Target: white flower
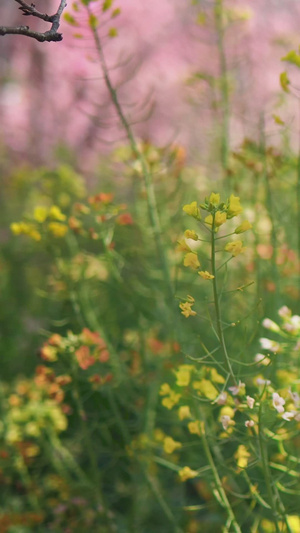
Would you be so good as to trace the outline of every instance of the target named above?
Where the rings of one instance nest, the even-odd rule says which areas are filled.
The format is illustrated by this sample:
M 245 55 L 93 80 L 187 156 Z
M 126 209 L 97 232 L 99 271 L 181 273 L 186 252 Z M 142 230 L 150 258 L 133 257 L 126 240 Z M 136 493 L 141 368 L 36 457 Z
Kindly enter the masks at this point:
M 266 350 L 269 350 L 274 353 L 280 351 L 280 347 L 279 343 L 274 341 L 267 338 L 260 338 L 259 341 L 261 345 L 262 348 Z
M 291 421 L 291 419 L 295 417 L 295 411 L 287 411 L 282 414 L 282 418 L 287 421 Z
M 221 393 L 220 394 L 216 399 L 215 402 L 216 403 L 219 405 L 224 405 L 226 403 L 228 394 L 225 391 Z
M 265 318 L 262 323 L 263 327 L 264 327 L 269 330 L 275 332 L 279 332 L 280 330 L 279 326 L 272 320 L 268 318 Z
M 258 386 L 259 385 L 265 385 L 267 386 L 271 384 L 271 381 L 270 380 L 266 380 L 261 378 L 257 378 L 256 382 Z
M 246 421 L 245 422 L 245 426 L 249 428 L 249 427 L 253 427 L 255 424 L 256 423 L 252 420 L 248 420 Z
M 258 353 L 255 356 L 255 362 L 256 362 L 263 365 L 268 365 L 270 362 L 270 358 L 262 354 Z
M 286 319 L 290 317 L 291 315 L 291 310 L 286 306 L 282 306 L 278 311 L 278 315 L 282 318 Z
M 238 385 L 232 386 L 228 388 L 230 391 L 234 396 L 238 395 L 241 390 L 241 389 L 245 387 L 245 383 L 242 383 L 239 379 L 239 381 Z
M 226 415 L 222 415 L 221 418 L 221 423 L 223 427 L 224 430 L 226 431 L 228 428 L 230 424 L 231 420 L 230 416 Z
M 277 411 L 279 413 L 283 413 L 284 411 L 285 400 L 279 394 L 275 392 L 272 396 L 273 398 L 273 406 Z
M 300 316 L 296 315 L 294 315 L 283 325 L 283 329 L 293 334 L 297 333 L 299 331 L 300 327 Z
M 246 397 L 248 407 L 251 409 L 253 409 L 255 403 L 255 399 L 249 396 Z

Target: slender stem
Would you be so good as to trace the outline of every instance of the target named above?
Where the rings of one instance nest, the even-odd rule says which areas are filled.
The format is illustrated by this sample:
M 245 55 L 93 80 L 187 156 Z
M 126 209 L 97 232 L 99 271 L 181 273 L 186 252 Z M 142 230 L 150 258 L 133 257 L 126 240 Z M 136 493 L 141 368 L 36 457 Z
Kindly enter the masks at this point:
M 275 224 L 274 213 L 273 198 L 268 171 L 266 150 L 265 129 L 264 117 L 262 114 L 261 121 L 260 131 L 261 136 L 260 147 L 261 153 L 263 160 L 263 169 L 265 185 L 266 201 L 266 206 L 268 211 L 268 215 L 271 223 L 271 234 L 270 238 L 272 247 L 271 268 L 271 278 L 275 283 L 276 287 L 276 291 L 273 298 L 272 307 L 277 308 L 277 303 L 275 300 L 276 296 L 279 290 L 280 277 L 278 273 L 277 262 L 277 251 L 278 247 L 277 234 L 277 230 Z
M 158 255 L 160 259 L 167 291 L 171 303 L 174 292 L 167 258 L 164 244 L 162 238 L 162 233 L 155 193 L 153 185 L 152 176 L 149 170 L 148 165 L 143 153 L 139 147 L 131 127 L 124 113 L 118 98 L 117 92 L 111 81 L 99 34 L 96 28 L 92 26 L 92 31 L 100 64 L 103 74 L 105 83 L 122 126 L 124 129 L 131 148 L 135 156 L 141 164 L 142 171 L 147 197 L 150 221 L 156 243 Z M 91 14 L 90 6 L 87 6 L 88 13 Z
M 232 525 L 233 529 L 236 533 L 242 533 L 242 532 L 238 524 L 233 511 L 227 497 L 226 493 L 224 489 L 216 466 L 212 455 L 206 434 L 205 423 L 203 420 L 201 423 L 201 435 L 204 451 L 207 459 L 212 471 L 218 495 L 218 500 L 226 510 L 228 515 L 228 519 Z
M 218 338 L 222 349 L 224 358 L 227 368 L 229 374 L 234 384 L 236 384 L 236 380 L 233 372 L 225 341 L 222 325 L 222 319 L 220 306 L 219 301 L 218 289 L 217 280 L 217 272 L 215 256 L 215 215 L 213 215 L 213 222 L 211 234 L 211 261 L 212 275 L 215 277 L 212 279 L 213 285 L 213 290 L 214 302 L 216 317 Z
M 280 530 L 278 524 L 279 519 L 277 510 L 275 504 L 274 500 L 274 496 L 272 488 L 272 482 L 270 473 L 269 468 L 268 453 L 264 442 L 262 421 L 262 417 L 263 401 L 261 401 L 259 408 L 259 425 L 258 423 L 259 431 L 258 436 L 262 468 L 267 489 L 268 497 L 268 502 L 272 509 L 273 513 L 273 517 L 276 530 L 276 533 L 280 533 Z

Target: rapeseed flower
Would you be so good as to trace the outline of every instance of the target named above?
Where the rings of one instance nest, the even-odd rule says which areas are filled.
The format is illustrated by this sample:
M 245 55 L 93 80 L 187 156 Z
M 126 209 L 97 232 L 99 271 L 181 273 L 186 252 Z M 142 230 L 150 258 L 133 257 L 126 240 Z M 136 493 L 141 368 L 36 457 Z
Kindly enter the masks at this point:
M 196 253 L 192 252 L 188 253 L 184 256 L 184 266 L 189 267 L 196 270 L 201 266 Z
M 190 382 L 191 376 L 191 374 L 194 368 L 193 365 L 180 365 L 175 373 L 176 375 L 176 385 L 179 386 L 188 386 Z
M 183 211 L 189 215 L 199 220 L 201 219 L 201 216 L 200 211 L 197 205 L 197 202 L 195 201 L 190 204 L 187 204 L 183 207 Z
M 243 210 L 243 209 L 240 204 L 240 198 L 232 194 L 229 199 L 229 204 L 227 212 L 227 218 L 229 219 L 234 217 L 241 213 Z
M 185 466 L 178 472 L 181 482 L 184 482 L 197 476 L 198 475 L 196 471 L 192 470 L 190 467 L 186 466 Z
M 227 243 L 224 250 L 232 254 L 233 257 L 235 257 L 246 250 L 246 247 L 243 247 L 243 242 L 238 240 L 239 241 L 234 241 Z
M 192 305 L 194 305 L 188 302 L 184 302 L 186 303 L 180 303 L 179 306 L 182 311 L 180 312 L 187 318 L 190 316 L 194 316 L 197 314 L 196 311 L 192 310 Z
M 252 228 L 252 224 L 247 220 L 246 220 L 244 221 L 243 221 L 241 225 L 240 225 L 236 228 L 234 233 L 237 234 L 243 233 L 243 232 L 247 231 Z
M 208 280 L 214 279 L 214 275 L 211 274 L 207 271 L 199 271 L 198 273 L 203 279 Z
M 165 437 L 163 444 L 164 451 L 169 454 L 173 453 L 176 449 L 178 449 L 182 447 L 182 445 L 181 443 L 176 441 L 171 437 Z

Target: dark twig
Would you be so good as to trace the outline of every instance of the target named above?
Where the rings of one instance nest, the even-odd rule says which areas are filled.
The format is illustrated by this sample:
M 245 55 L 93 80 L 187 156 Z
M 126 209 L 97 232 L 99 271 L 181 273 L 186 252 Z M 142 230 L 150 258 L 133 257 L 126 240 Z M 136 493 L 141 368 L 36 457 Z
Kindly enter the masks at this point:
M 49 31 L 41 32 L 30 30 L 29 26 L 16 26 L 10 27 L 4 26 L 0 26 L 0 37 L 8 34 L 21 35 L 33 38 L 40 42 L 62 41 L 62 34 L 57 31 L 60 25 L 61 15 L 67 4 L 67 0 L 61 0 L 56 14 L 50 15 L 38 11 L 33 3 L 29 5 L 23 0 L 15 0 L 20 6 L 19 8 L 22 12 L 24 16 L 31 16 L 36 17 L 52 24 Z

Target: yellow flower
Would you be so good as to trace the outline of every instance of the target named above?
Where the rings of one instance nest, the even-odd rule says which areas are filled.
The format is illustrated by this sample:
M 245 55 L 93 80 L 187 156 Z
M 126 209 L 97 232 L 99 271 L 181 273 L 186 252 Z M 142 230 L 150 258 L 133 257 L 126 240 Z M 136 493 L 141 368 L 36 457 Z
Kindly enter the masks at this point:
M 227 214 L 224 212 L 217 211 L 215 214 L 215 226 L 218 227 L 225 223 L 226 222 Z
M 227 243 L 224 250 L 230 253 L 235 257 L 246 250 L 246 247 L 243 247 L 243 242 L 238 240 L 239 241 L 234 241 Z
M 229 406 L 225 406 L 221 408 L 220 413 L 219 420 L 221 416 L 229 416 L 232 420 L 234 417 L 235 412 L 233 408 Z
M 13 234 L 18 235 L 22 233 L 22 222 L 20 223 L 15 222 L 10 224 L 10 228 Z
M 238 234 L 242 233 L 252 228 L 252 224 L 247 220 L 246 220 L 244 221 L 243 221 L 241 225 L 240 225 L 235 229 L 235 233 Z
M 182 445 L 180 442 L 176 442 L 172 437 L 166 437 L 163 443 L 164 451 L 169 454 L 173 453 L 175 450 L 182 447 Z
M 215 368 L 211 368 L 210 371 L 210 375 L 211 379 L 213 382 L 222 384 L 225 383 L 225 380 L 223 376 L 219 374 Z
M 171 389 L 170 396 L 168 397 L 163 398 L 162 403 L 163 406 L 170 410 L 180 401 L 181 397 L 181 395 L 179 394 L 177 394 L 172 390 Z
M 60 238 L 64 237 L 68 230 L 68 227 L 65 225 L 61 224 L 57 222 L 51 222 L 50 224 L 49 222 L 48 228 L 49 230 L 55 237 Z
M 212 226 L 213 222 L 213 217 L 211 214 L 204 218 L 205 223 Z
M 199 271 L 198 273 L 202 278 L 206 280 L 210 280 L 214 278 L 214 276 L 207 271 Z
M 202 394 L 207 398 L 213 400 L 219 395 L 218 391 L 211 382 L 211 381 L 204 379 L 200 380 L 202 381 L 197 381 L 193 382 L 193 388 Z
M 202 219 L 201 218 L 200 210 L 199 209 L 196 201 L 195 201 L 190 204 L 188 204 L 183 207 L 183 211 L 189 215 L 192 216 L 198 220 Z
M 212 205 L 216 206 L 220 204 L 220 194 L 218 193 L 211 193 L 210 198 L 209 196 L 209 201 Z
M 62 221 L 66 220 L 66 215 L 63 214 L 58 206 L 52 205 L 49 211 L 49 217 L 55 220 Z
M 163 383 L 160 388 L 160 390 L 159 394 L 162 396 L 164 396 L 170 394 L 172 390 L 170 387 L 171 386 L 167 383 Z
M 193 365 L 180 365 L 175 373 L 176 375 L 176 380 L 177 378 L 176 384 L 179 386 L 188 386 L 190 381 L 191 373 L 194 369 Z
M 250 457 L 250 453 L 248 452 L 246 447 L 244 445 L 240 445 L 237 450 L 234 456 L 237 461 L 237 465 L 241 468 L 246 468 L 248 465 L 248 458 Z
M 43 206 L 37 206 L 34 210 L 33 217 L 37 222 L 42 223 L 45 221 L 48 215 L 48 208 Z
M 300 517 L 297 515 L 288 515 L 287 517 L 288 523 L 292 533 L 298 533 L 300 530 Z
M 215 228 L 217 228 L 226 222 L 226 220 L 227 216 L 225 212 L 217 211 L 215 214 L 214 220 L 214 224 Z M 213 224 L 213 215 L 209 214 L 205 219 L 205 223 L 212 226 Z
M 39 241 L 41 240 L 41 236 L 39 232 L 35 229 L 34 225 L 29 223 L 23 222 L 19 222 L 21 223 L 12 223 L 10 226 L 12 232 L 16 235 L 24 234 L 30 237 L 34 240 Z
M 197 472 L 191 469 L 187 466 L 186 466 L 182 468 L 178 473 L 181 482 L 185 482 L 186 480 L 191 479 L 197 476 L 198 475 Z
M 198 240 L 198 236 L 194 230 L 189 230 L 187 229 L 184 234 L 185 238 L 190 239 L 197 241 Z
M 187 418 L 191 418 L 192 416 L 190 411 L 190 407 L 186 405 L 185 406 L 181 406 L 178 411 L 178 414 L 179 418 L 181 421 Z
M 228 218 L 232 218 L 236 216 L 242 212 L 244 210 L 243 209 L 240 204 L 240 198 L 232 194 L 229 199 L 229 206 L 227 212 L 227 216 Z
M 192 304 L 188 302 L 184 302 L 186 303 L 180 303 L 179 306 L 182 311 L 180 312 L 187 318 L 190 316 L 195 316 L 197 313 L 193 310 L 191 308 Z
M 195 434 L 199 436 L 201 436 L 201 434 L 200 425 L 198 421 L 188 422 L 188 429 L 191 434 Z
M 179 252 L 191 252 L 191 248 L 189 247 L 184 239 L 180 239 L 182 240 L 177 241 L 178 245 L 176 249 Z
M 187 253 L 184 257 L 184 266 L 194 268 L 192 269 L 197 269 L 200 267 L 200 263 L 198 259 L 198 257 L 196 253 L 190 252 L 191 253 Z

